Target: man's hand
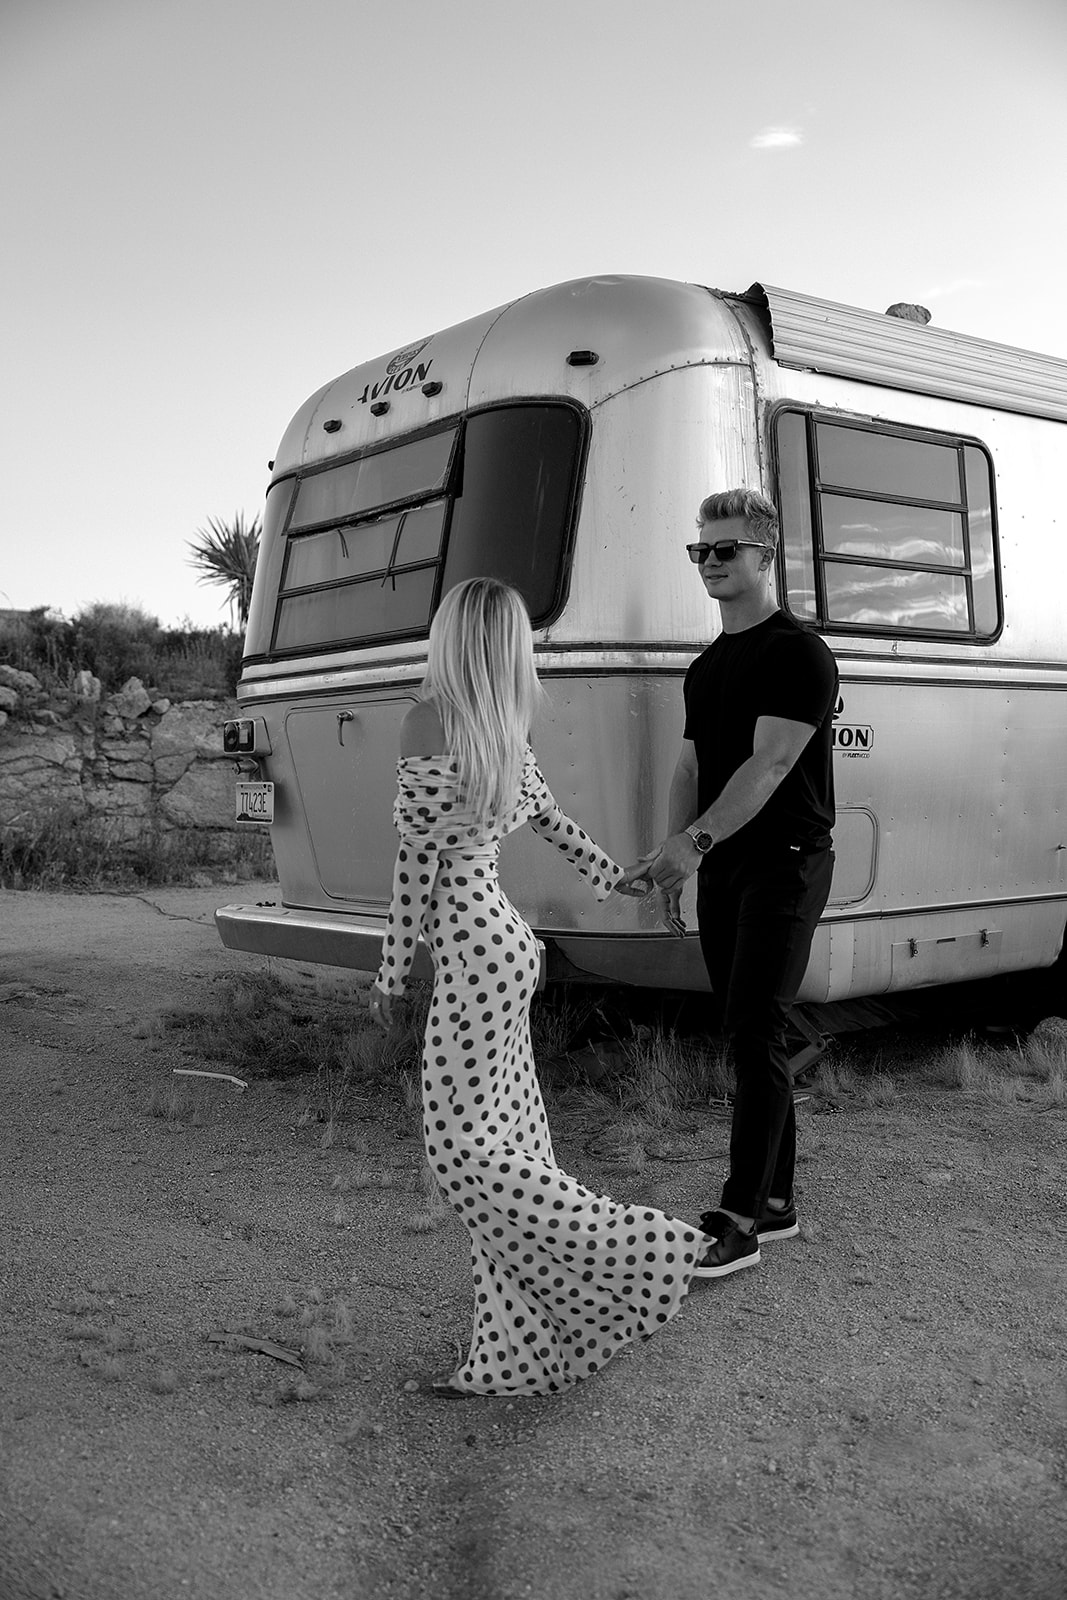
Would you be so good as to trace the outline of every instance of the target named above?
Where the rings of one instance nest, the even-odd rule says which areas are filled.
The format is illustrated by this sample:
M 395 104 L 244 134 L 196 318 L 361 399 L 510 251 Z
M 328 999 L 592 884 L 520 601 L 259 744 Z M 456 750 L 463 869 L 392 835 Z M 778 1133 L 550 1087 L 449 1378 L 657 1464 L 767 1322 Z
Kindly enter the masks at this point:
M 681 885 L 669 891 L 660 887 L 654 882 L 653 866 L 660 861 L 661 846 L 624 871 L 623 876 L 614 884 L 615 891 L 633 896 L 647 897 L 651 894 L 655 895 L 658 917 L 666 929 L 677 937 L 683 937 L 687 930 L 680 912 Z
M 659 917 L 665 928 L 677 937 L 685 937 L 686 925 L 680 914 L 680 888 L 669 891 L 657 890 L 657 896 Z
M 697 870 L 702 859 L 701 853 L 688 833 L 683 832 L 668 837 L 660 846 L 650 866 L 650 874 L 657 888 L 668 892 L 680 890 L 685 883 Z
M 384 1030 L 388 1031 L 392 1025 L 394 1018 L 394 997 L 384 992 L 376 985 L 372 985 L 369 996 L 368 1009 L 370 1019 Z
M 658 852 L 653 852 L 649 855 L 641 858 L 638 862 L 624 870 L 622 875 L 613 886 L 614 891 L 633 897 L 644 897 L 651 893 L 654 886 L 649 870 L 650 864 L 656 859 Z

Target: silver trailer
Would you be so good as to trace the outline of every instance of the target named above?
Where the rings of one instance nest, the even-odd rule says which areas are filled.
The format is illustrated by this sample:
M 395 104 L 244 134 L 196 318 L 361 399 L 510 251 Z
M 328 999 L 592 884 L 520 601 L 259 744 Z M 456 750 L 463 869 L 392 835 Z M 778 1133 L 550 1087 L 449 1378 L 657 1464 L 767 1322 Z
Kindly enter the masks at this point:
M 228 947 L 370 971 L 377 968 L 396 842 L 391 820 L 399 728 L 423 674 L 428 625 L 443 591 L 468 575 L 492 573 L 522 590 L 533 617 L 538 667 L 551 701 L 533 739 L 557 799 L 623 864 L 661 838 L 682 726 L 682 674 L 720 625 L 684 550 L 703 496 L 738 484 L 764 489 L 780 506 L 779 602 L 826 637 L 842 673 L 835 729 L 837 872 L 799 997 L 819 1003 L 1051 965 L 1062 947 L 1067 909 L 1067 608 L 1067 516 L 1059 504 L 1067 445 L 1067 362 L 760 285 L 740 295 L 659 279 L 603 276 L 547 288 L 356 368 L 322 388 L 294 416 L 273 463 L 239 693 L 243 717 L 225 728 L 225 745 L 242 763 L 239 811 L 270 823 L 282 898 L 279 907 L 225 906 L 215 917 Z M 504 844 L 502 882 L 547 947 L 549 976 L 681 989 L 706 988 L 690 884 L 684 942 L 659 931 L 649 904 L 618 896 L 598 906 L 560 859 L 524 830 Z

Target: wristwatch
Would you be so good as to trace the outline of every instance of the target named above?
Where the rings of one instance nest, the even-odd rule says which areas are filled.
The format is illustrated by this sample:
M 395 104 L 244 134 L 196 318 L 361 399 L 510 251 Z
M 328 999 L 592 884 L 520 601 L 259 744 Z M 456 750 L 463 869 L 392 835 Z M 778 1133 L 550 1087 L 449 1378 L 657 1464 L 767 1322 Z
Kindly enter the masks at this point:
M 695 823 L 684 830 L 692 840 L 698 851 L 703 855 L 707 854 L 715 843 L 711 834 Z

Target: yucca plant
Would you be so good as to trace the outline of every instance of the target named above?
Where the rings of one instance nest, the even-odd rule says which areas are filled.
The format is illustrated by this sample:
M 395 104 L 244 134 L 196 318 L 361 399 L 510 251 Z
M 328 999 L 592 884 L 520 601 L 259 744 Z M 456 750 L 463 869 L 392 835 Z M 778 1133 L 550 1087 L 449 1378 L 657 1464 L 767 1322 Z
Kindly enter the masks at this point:
M 198 581 L 220 584 L 227 588 L 232 620 L 235 611 L 239 628 L 243 632 L 247 623 L 254 574 L 260 539 L 260 524 L 258 514 L 246 525 L 244 514 L 236 511 L 231 522 L 209 518 L 207 527 L 198 530 L 195 538 L 189 544 L 191 564 L 201 572 Z

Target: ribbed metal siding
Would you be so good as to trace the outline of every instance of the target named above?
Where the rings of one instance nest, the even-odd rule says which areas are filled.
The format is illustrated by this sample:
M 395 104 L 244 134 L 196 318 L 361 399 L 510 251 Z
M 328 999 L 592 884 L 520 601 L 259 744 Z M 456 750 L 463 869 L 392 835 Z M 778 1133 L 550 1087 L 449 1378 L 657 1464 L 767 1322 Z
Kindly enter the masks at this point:
M 778 364 L 855 378 L 867 382 L 1035 416 L 1067 421 L 1067 360 L 1002 345 L 942 329 L 810 297 L 757 283 L 743 296 L 734 297 L 761 304 L 769 314 L 772 352 Z

